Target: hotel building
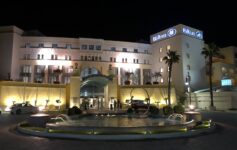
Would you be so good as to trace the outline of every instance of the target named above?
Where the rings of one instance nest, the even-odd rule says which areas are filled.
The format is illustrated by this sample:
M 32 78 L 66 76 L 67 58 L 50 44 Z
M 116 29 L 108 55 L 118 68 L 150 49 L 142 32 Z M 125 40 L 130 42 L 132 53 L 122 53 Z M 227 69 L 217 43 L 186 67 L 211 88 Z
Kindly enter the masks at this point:
M 75 105 L 78 97 L 104 97 L 107 102 L 114 97 L 120 98 L 124 102 L 123 98 L 117 95 L 122 92 L 121 87 L 126 87 L 125 82 L 128 78 L 127 73 L 132 73 L 130 77 L 130 86 L 146 86 L 147 83 L 155 81 L 152 75 L 156 72 L 161 72 L 162 76 L 158 78 L 159 86 L 167 85 L 168 79 L 168 73 L 169 69 L 162 59 L 169 50 L 176 51 L 180 56 L 180 63 L 174 64 L 172 74 L 172 82 L 176 94 L 181 95 L 189 88 L 184 84 L 189 82 L 189 87 L 193 91 L 205 88 L 207 87 L 205 63 L 205 59 L 201 54 L 202 49 L 205 45 L 202 31 L 194 28 L 180 24 L 150 36 L 150 43 L 127 42 L 88 38 L 75 38 L 47 37 L 35 32 L 34 33 L 25 31 L 15 26 L 8 26 L 0 27 L 0 49 L 1 53 L 0 66 L 0 80 L 6 80 L 21 81 L 25 83 L 31 83 L 60 84 L 62 87 L 68 85 L 76 87 L 77 82 L 79 86 L 75 90 L 71 89 L 68 97 Z M 114 75 L 116 80 L 112 87 L 115 91 L 112 97 L 107 86 L 107 92 L 105 88 L 106 84 L 104 77 Z M 72 76 L 75 72 L 79 73 L 80 79 L 75 81 L 70 81 Z M 79 93 L 73 101 L 72 91 Z M 67 99 L 67 92 L 64 88 L 64 99 Z M 231 63 L 236 64 L 236 58 L 232 58 Z M 217 76 L 217 81 L 221 78 Z M 236 48 L 234 52 L 236 57 Z M 229 56 L 229 53 L 224 54 Z M 228 50 L 232 48 L 226 48 Z

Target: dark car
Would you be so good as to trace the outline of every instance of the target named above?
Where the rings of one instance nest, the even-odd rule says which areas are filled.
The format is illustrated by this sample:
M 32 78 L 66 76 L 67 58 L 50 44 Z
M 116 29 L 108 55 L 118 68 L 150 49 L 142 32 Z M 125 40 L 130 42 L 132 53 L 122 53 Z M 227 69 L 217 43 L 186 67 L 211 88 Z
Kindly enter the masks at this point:
M 135 109 L 147 109 L 148 108 L 148 104 L 145 103 L 144 100 L 132 100 L 131 103 L 131 107 Z

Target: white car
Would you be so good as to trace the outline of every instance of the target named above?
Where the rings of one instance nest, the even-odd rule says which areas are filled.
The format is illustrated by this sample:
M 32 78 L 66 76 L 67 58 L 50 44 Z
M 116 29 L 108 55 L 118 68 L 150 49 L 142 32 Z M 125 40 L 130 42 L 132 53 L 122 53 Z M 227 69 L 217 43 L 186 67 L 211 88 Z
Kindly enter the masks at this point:
M 11 108 L 11 114 L 19 114 L 34 113 L 38 113 L 39 111 L 38 107 L 32 106 L 31 104 L 25 103 L 21 103 L 17 104 L 14 104 Z

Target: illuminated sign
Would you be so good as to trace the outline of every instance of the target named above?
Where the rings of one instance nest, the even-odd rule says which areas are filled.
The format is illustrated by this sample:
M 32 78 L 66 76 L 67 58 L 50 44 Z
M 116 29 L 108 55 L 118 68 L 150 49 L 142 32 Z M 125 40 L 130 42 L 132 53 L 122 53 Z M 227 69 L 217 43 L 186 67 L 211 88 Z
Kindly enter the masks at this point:
M 203 39 L 203 33 L 200 31 L 194 31 L 188 28 L 184 27 L 183 26 L 182 31 L 183 33 L 187 35 L 192 36 L 199 39 Z
M 224 79 L 222 80 L 221 81 L 221 86 L 231 86 L 232 84 L 232 80 L 230 79 Z
M 152 40 L 153 42 L 161 40 L 167 38 L 171 37 L 175 35 L 176 35 L 177 32 L 176 29 L 170 28 L 172 29 L 169 29 L 166 33 L 160 34 L 158 34 L 152 37 Z

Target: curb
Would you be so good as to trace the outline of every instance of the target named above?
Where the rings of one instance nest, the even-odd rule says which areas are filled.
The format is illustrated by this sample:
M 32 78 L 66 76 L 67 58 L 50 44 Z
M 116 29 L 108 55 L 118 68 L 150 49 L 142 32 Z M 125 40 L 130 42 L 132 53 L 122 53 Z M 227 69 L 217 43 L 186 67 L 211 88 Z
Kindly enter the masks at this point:
M 127 140 L 125 141 L 132 140 L 137 140 L 156 139 L 163 139 L 178 138 L 191 137 L 196 136 L 201 134 L 210 133 L 214 131 L 215 131 L 216 127 L 215 123 L 212 127 L 203 129 L 193 130 L 192 130 L 185 132 L 180 133 L 180 132 L 171 133 L 151 134 L 144 134 L 138 135 L 133 134 L 115 135 L 95 135 L 89 134 L 91 135 L 77 134 L 69 134 L 53 133 L 49 133 L 45 131 L 44 132 L 34 131 L 22 128 L 19 123 L 16 128 L 20 133 L 26 134 L 34 136 L 49 138 L 71 139 L 84 140 L 110 140 L 114 141 L 119 140 Z

